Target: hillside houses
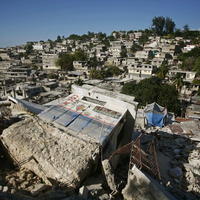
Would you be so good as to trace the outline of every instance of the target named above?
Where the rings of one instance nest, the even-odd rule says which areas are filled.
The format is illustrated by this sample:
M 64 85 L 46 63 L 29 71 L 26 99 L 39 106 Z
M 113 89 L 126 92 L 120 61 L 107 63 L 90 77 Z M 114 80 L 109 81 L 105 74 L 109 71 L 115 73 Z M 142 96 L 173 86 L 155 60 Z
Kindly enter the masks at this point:
M 54 40 L 28 42 L 25 44 L 14 47 L 4 48 L 0 48 L 0 62 L 1 80 L 10 80 L 15 81 L 16 78 L 23 81 L 29 79 L 34 79 L 38 77 L 42 78 L 46 76 L 45 73 L 64 79 L 68 83 L 72 83 L 78 80 L 90 81 L 90 73 L 91 69 L 99 71 L 103 71 L 110 66 L 114 66 L 120 69 L 123 73 L 117 78 L 123 77 L 128 81 L 135 80 L 139 81 L 154 76 L 158 76 L 156 74 L 163 65 L 168 66 L 168 72 L 165 77 L 171 85 L 175 76 L 179 76 L 186 82 L 190 84 L 190 92 L 199 90 L 198 84 L 194 84 L 193 82 L 196 78 L 195 72 L 185 71 L 180 68 L 182 61 L 178 59 L 177 53 L 177 49 L 181 52 L 188 52 L 198 46 L 197 44 L 192 44 L 191 40 L 185 39 L 181 37 L 168 38 L 154 35 L 149 33 L 145 36 L 147 33 L 142 31 L 115 31 L 109 36 L 102 33 L 90 33 L 90 35 L 85 34 L 81 36 L 73 35 L 67 38 L 63 37 L 59 40 L 52 41 Z M 73 54 L 78 51 L 83 51 L 87 59 L 77 58 L 70 63 L 72 71 L 61 70 L 61 66 L 57 66 L 56 62 L 61 54 Z M 147 37 L 144 42 L 140 40 L 143 36 Z

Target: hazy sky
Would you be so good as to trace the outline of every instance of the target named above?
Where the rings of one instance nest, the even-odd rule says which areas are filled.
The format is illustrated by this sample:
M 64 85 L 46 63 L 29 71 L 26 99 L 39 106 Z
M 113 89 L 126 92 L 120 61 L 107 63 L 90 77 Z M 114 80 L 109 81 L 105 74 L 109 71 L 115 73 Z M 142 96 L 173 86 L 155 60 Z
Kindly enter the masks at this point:
M 129 30 L 149 28 L 151 25 L 151 21 L 154 16 L 169 16 L 174 20 L 178 28 L 182 28 L 185 24 L 189 24 L 190 28 L 195 29 L 200 29 L 200 0 L 0 0 L 0 47 L 21 44 L 27 41 L 35 41 L 51 39 L 55 39 L 58 35 L 67 36 L 73 33 L 81 34 L 89 31 L 96 32 L 103 32 L 110 33 L 114 30 Z

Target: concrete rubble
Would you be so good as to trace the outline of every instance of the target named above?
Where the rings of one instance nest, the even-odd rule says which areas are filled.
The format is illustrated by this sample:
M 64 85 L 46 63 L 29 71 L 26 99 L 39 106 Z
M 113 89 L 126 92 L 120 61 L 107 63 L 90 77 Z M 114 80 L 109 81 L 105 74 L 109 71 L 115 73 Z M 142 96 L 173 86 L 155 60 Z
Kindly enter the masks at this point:
M 123 190 L 122 193 L 124 197 L 124 199 L 129 200 L 169 200 L 169 198 L 154 184 L 152 182 L 149 178 L 145 175 L 135 166 L 130 170 L 129 175 L 128 182 L 126 186 Z
M 46 184 L 51 184 L 51 179 L 55 180 L 61 183 L 65 184 L 69 187 L 77 187 L 83 179 L 84 179 L 94 166 L 98 159 L 99 147 L 97 144 L 92 144 L 76 138 L 67 133 L 61 131 L 49 125 L 44 123 L 36 118 L 31 118 L 21 121 L 11 126 L 2 133 L 1 139 L 3 143 L 8 149 L 11 155 L 16 161 L 20 165 L 32 171 L 36 174 L 43 179 Z
M 112 104 L 112 110 L 116 112 L 112 99 L 113 93 L 104 93 L 103 89 L 95 90 L 88 86 L 84 86 L 84 91 L 79 95 L 79 88 L 75 88 L 76 92 L 80 97 L 75 103 L 67 101 L 73 94 L 66 98 L 60 99 L 38 107 L 38 104 L 29 103 L 23 100 L 9 99 L 16 105 L 10 109 L 8 104 L 0 106 L 2 116 L 0 120 L 0 124 L 7 122 L 6 126 L 2 127 L 0 156 L 1 162 L 6 160 L 0 168 L 0 198 L 52 200 L 94 199 L 105 200 L 109 199 L 144 200 L 183 200 L 198 200 L 200 197 L 200 147 L 199 143 L 200 139 L 200 123 L 196 120 L 186 120 L 182 122 L 177 121 L 161 128 L 155 127 L 145 127 L 144 115 L 137 113 L 136 128 L 132 134 L 132 140 L 124 137 L 128 135 L 131 129 L 129 125 L 134 122 L 135 110 L 134 106 L 130 116 L 130 120 L 127 116 L 135 104 L 129 104 L 130 99 L 125 96 L 114 96 L 125 102 L 123 108 L 117 108 L 118 112 L 124 114 L 118 119 L 113 118 L 113 115 L 106 115 L 109 110 L 104 109 L 96 115 L 92 105 L 101 102 L 103 95 L 110 96 L 104 99 L 104 107 L 109 108 Z M 88 136 L 83 130 L 94 120 L 98 122 L 106 116 L 102 124 L 111 120 L 117 126 L 105 135 L 105 143 L 101 144 L 101 140 L 93 138 L 93 130 L 98 135 L 97 128 L 87 129 L 91 132 Z M 155 146 L 155 154 L 157 158 L 153 160 L 153 164 L 158 163 L 158 172 L 152 171 L 137 162 L 137 156 L 141 155 L 147 158 L 152 156 L 148 150 L 152 141 Z M 57 122 L 59 117 L 72 111 L 76 113 L 67 125 L 58 126 Z M 39 108 L 42 110 L 38 113 L 48 113 L 52 120 L 43 120 L 40 114 L 35 116 L 32 111 Z M 136 146 L 139 151 L 132 151 L 133 144 L 142 133 L 141 141 Z M 88 107 L 80 112 L 77 108 L 80 108 L 80 103 L 84 104 L 86 99 Z M 73 125 L 74 130 L 82 124 L 84 128 L 74 132 L 71 127 L 77 120 L 77 124 Z M 57 108 L 63 101 L 66 110 Z M 131 164 L 132 156 L 136 157 L 134 168 Z M 102 132 L 106 126 L 98 126 L 99 130 Z M 85 111 L 92 111 L 92 119 Z M 55 112 L 51 113 L 53 107 L 58 113 Z M 88 123 L 80 124 L 78 122 L 84 123 L 86 119 Z M 51 115 L 58 115 L 56 118 Z M 11 160 L 8 163 L 8 156 Z M 87 96 L 88 90 L 90 96 Z

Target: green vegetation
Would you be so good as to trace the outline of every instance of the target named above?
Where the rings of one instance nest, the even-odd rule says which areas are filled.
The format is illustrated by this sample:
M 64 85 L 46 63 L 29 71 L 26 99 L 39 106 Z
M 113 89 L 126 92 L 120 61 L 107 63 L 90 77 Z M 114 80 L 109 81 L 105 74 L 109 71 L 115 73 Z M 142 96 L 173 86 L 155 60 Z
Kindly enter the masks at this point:
M 127 51 L 126 47 L 123 46 L 121 51 L 120 56 L 123 58 L 127 57 Z
M 73 70 L 73 61 L 87 61 L 87 55 L 83 52 L 85 51 L 79 50 L 78 50 L 72 54 L 67 53 L 61 54 L 59 56 L 58 60 L 56 61 L 56 65 L 61 66 L 61 69 L 64 70 L 69 71 Z
M 136 43 L 134 43 L 131 48 L 131 50 L 134 54 L 137 50 L 138 51 L 144 50 L 142 49 L 144 48 Z
M 139 44 L 143 46 L 149 39 L 149 37 L 151 34 L 151 32 L 143 32 L 142 36 L 139 38 Z
M 174 33 L 175 25 L 175 24 L 171 18 L 167 17 L 166 18 L 162 16 L 158 16 L 160 17 L 154 17 L 152 21 L 152 28 L 155 33 L 160 36 L 161 36 L 165 34 L 172 34 Z
M 161 66 L 160 66 L 156 72 L 157 77 L 161 79 L 165 79 L 166 75 L 167 74 L 169 70 L 169 65 L 168 67 L 167 62 L 163 62 Z
M 83 84 L 83 80 L 81 80 L 80 77 L 77 81 L 76 79 L 74 83 L 77 85 L 82 86 Z
M 33 51 L 33 42 L 29 42 L 25 45 L 26 55 L 27 55 L 31 54 Z
M 200 80 L 198 79 L 194 79 L 192 83 L 195 85 L 200 85 Z
M 121 73 L 122 75 L 122 71 L 117 67 L 115 66 L 109 66 L 104 69 L 100 70 L 92 69 L 90 72 L 90 78 L 95 79 L 103 79 L 107 77 L 111 77 L 120 75 Z
M 184 84 L 183 80 L 182 75 L 178 73 L 179 74 L 175 74 L 177 75 L 173 78 L 173 83 L 179 92 L 180 92 L 181 89 Z
M 163 84 L 161 79 L 156 77 L 152 77 L 154 78 L 145 79 L 141 81 L 137 84 L 133 81 L 125 84 L 122 89 L 122 93 L 130 95 L 135 96 L 135 100 L 139 102 L 140 106 L 144 106 L 147 104 L 151 103 L 156 102 L 161 105 L 167 107 L 168 110 L 175 113 L 177 115 L 181 114 L 180 113 L 180 103 L 178 99 L 178 93 L 175 87 L 175 86 L 170 85 L 166 84 Z
M 89 32 L 87 34 L 79 35 L 75 34 L 71 34 L 68 38 L 68 39 L 75 40 L 79 40 L 83 42 L 89 41 L 90 39 L 96 36 L 97 39 L 101 41 L 102 41 L 106 39 L 106 34 L 101 32 L 97 33 Z
M 197 47 L 195 48 L 190 51 L 189 52 L 180 54 L 178 58 L 180 60 L 183 62 L 181 66 L 181 68 L 185 70 L 196 71 L 199 76 L 200 72 L 200 48 Z
M 55 73 L 51 73 L 46 76 L 50 79 L 58 79 L 58 74 Z
M 101 63 L 97 58 L 95 55 L 94 57 L 90 58 L 89 62 L 88 60 L 88 64 L 91 68 L 95 68 L 99 65 L 101 65 Z
M 62 42 L 61 36 L 58 35 L 56 41 L 56 42 L 60 42 L 58 43 Z

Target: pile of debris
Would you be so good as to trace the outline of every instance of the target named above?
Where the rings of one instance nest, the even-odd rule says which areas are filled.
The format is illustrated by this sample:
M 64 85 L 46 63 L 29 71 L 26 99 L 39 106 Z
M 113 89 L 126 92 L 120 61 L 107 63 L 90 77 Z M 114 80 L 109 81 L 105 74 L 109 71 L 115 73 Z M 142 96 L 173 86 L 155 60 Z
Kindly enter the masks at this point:
M 158 157 L 162 180 L 169 190 L 171 192 L 179 199 L 196 199 L 200 198 L 200 163 L 199 159 L 200 151 L 199 140 L 200 136 L 199 131 L 199 125 L 200 125 L 198 121 L 186 121 L 188 122 L 176 123 L 168 126 L 158 130 L 152 134 L 156 135 L 157 141 L 158 153 Z
M 29 193 L 35 194 L 35 189 L 40 183 L 40 187 L 42 184 L 42 179 L 41 179 L 32 172 L 27 170 L 23 168 L 22 169 L 8 173 L 4 178 L 5 186 L 6 184 L 9 188 L 13 188 L 15 191 L 12 192 L 22 191 L 31 192 Z
M 76 188 L 92 169 L 95 168 L 96 160 L 98 159 L 99 147 L 97 144 L 87 142 L 74 137 L 69 134 L 51 126 L 41 121 L 34 117 L 31 117 L 27 119 L 14 124 L 4 131 L 1 137 L 2 142 L 16 162 L 17 165 L 21 167 L 22 166 L 32 171 L 40 177 L 41 177 L 46 184 L 52 185 L 52 180 L 59 182 L 69 187 Z
M 200 194 L 200 161 L 200 144 L 197 144 L 195 148 L 190 152 L 188 159 L 189 163 L 184 164 L 185 172 L 186 170 L 185 176 L 187 180 L 188 184 L 187 188 L 189 192 L 190 191 L 193 192 L 197 194 Z
M 0 132 L 1 134 L 3 130 L 8 127 L 9 122 L 11 115 L 11 111 L 9 107 L 8 107 L 10 104 L 10 102 L 4 101 L 0 101 Z

